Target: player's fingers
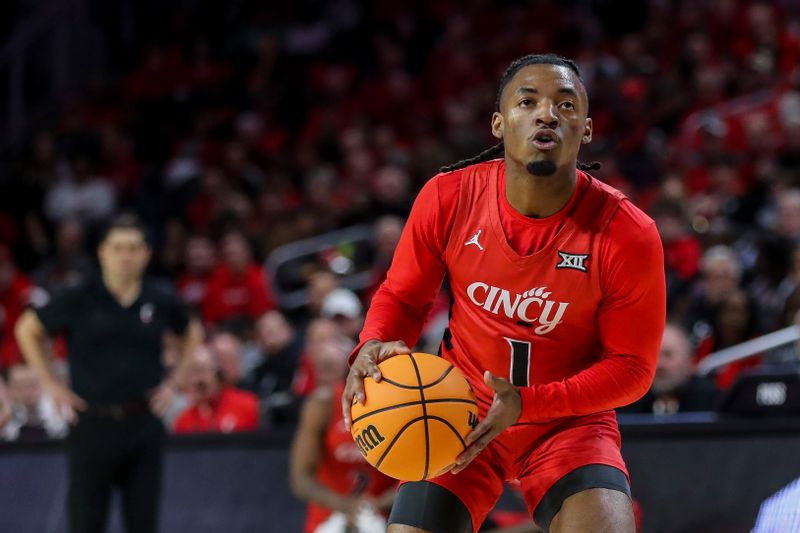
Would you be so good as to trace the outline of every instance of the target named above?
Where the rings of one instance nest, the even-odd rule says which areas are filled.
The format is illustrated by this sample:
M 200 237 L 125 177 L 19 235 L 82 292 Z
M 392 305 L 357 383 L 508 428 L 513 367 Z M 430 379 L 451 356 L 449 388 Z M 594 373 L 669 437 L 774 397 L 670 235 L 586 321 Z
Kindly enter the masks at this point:
M 490 418 L 491 414 L 487 414 L 487 417 L 482 421 L 469 433 L 465 439 L 465 443 L 467 447 L 471 446 L 473 443 L 488 433 L 493 429 L 493 417 Z
M 392 356 L 404 354 L 410 354 L 411 352 L 405 342 L 401 340 L 396 341 L 387 342 L 380 345 L 377 355 L 377 361 L 380 362 Z
M 450 471 L 454 474 L 457 474 L 462 471 L 481 453 L 490 440 L 485 438 L 477 441 L 466 449 L 456 460 L 455 467 Z
M 346 388 L 345 389 L 341 397 L 341 404 L 343 419 L 346 428 L 349 432 L 351 429 L 351 419 L 350 408 L 352 401 L 353 396 L 351 392 Z
M 352 403 L 353 398 L 363 405 L 365 402 L 365 395 L 363 383 L 364 374 L 350 370 L 351 372 L 347 379 L 347 388 L 349 391 L 350 402 Z
M 410 354 L 411 352 L 405 342 L 400 340 L 392 342 L 389 346 L 391 356 L 392 355 Z
M 364 376 L 370 375 L 377 383 L 381 380 L 382 376 L 381 372 L 377 364 L 370 358 L 364 358 L 364 362 L 363 366 L 364 370 Z
M 494 376 L 491 372 L 487 370 L 484 374 L 484 380 L 485 384 L 494 390 L 498 394 L 505 392 L 514 387 L 508 380 Z

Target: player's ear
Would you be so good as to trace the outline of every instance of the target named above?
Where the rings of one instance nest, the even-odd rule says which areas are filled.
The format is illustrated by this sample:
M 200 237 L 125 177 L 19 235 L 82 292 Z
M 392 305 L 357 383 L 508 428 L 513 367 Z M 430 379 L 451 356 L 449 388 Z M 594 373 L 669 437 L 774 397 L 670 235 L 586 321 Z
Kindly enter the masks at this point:
M 502 140 L 503 136 L 503 119 L 502 115 L 498 112 L 494 112 L 492 116 L 491 122 L 491 126 L 492 134 L 495 138 Z
M 583 144 L 587 144 L 591 142 L 592 138 L 592 132 L 593 126 L 592 119 L 587 117 L 585 120 L 583 136 L 581 142 Z

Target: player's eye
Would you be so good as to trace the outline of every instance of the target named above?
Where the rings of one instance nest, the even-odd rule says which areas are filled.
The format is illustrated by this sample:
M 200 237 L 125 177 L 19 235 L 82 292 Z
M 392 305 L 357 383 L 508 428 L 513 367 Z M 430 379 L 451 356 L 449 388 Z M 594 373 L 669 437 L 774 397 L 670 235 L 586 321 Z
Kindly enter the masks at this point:
M 560 104 L 560 107 L 564 108 L 562 109 L 567 109 L 571 110 L 575 109 L 575 105 L 571 102 L 569 101 L 565 101 Z
M 522 100 L 521 100 L 519 104 L 522 107 L 527 107 L 533 104 L 534 103 L 533 100 L 527 98 Z

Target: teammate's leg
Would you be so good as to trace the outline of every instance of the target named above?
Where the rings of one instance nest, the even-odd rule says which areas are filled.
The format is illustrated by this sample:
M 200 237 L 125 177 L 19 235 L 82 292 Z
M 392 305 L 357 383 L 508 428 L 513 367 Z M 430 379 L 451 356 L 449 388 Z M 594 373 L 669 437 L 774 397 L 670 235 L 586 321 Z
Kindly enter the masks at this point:
M 601 488 L 583 490 L 567 498 L 551 522 L 549 532 L 554 533 L 581 533 L 585 532 L 600 533 L 635 533 L 635 522 L 632 504 L 630 498 L 624 493 L 617 490 Z

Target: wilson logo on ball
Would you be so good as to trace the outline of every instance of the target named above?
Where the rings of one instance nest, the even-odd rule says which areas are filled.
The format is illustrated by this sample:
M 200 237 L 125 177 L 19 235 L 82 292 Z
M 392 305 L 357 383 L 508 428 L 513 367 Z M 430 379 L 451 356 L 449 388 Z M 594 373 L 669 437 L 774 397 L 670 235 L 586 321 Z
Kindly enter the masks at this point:
M 356 439 L 356 443 L 362 454 L 366 456 L 368 451 L 372 450 L 385 440 L 385 439 L 374 425 L 369 425 Z
M 478 417 L 475 413 L 469 412 L 468 413 L 468 425 L 473 429 L 477 426 L 478 422 L 479 422 Z

